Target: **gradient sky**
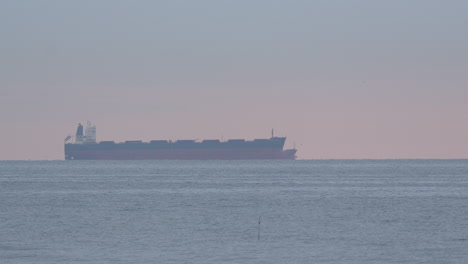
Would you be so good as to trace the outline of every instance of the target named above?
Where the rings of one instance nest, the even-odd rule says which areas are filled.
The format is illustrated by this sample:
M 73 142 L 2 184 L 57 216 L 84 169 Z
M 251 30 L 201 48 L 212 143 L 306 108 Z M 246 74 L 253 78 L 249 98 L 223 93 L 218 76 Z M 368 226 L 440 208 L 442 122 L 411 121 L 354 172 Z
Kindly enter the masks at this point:
M 273 126 L 277 135 L 288 136 L 286 147 L 292 147 L 295 141 L 300 159 L 379 158 L 468 158 L 468 1 L 399 0 L 285 1 L 224 0 L 200 1 L 119 1 L 115 0 L 85 1 L 2 0 L 0 6 L 0 159 L 63 159 L 63 138 L 75 132 L 77 123 L 89 120 L 96 124 L 98 140 L 125 140 L 235 138 L 268 138 Z

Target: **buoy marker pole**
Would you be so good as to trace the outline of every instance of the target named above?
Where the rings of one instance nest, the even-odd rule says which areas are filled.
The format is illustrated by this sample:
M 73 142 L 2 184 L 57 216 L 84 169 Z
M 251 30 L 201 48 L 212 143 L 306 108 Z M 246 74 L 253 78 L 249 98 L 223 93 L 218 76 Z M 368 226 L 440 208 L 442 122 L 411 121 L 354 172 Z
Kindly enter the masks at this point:
M 261 220 L 261 216 L 259 216 L 258 227 L 258 237 L 257 237 L 259 241 L 260 237 L 260 230 Z

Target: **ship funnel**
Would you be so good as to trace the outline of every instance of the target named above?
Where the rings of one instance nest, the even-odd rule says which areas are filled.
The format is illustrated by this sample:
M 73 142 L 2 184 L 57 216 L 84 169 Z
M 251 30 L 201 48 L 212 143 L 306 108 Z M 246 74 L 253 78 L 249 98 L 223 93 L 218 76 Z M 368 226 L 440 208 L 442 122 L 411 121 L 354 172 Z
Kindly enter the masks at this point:
M 79 122 L 77 129 L 75 141 L 76 144 L 80 144 L 83 143 L 84 137 L 83 130 L 83 126 Z

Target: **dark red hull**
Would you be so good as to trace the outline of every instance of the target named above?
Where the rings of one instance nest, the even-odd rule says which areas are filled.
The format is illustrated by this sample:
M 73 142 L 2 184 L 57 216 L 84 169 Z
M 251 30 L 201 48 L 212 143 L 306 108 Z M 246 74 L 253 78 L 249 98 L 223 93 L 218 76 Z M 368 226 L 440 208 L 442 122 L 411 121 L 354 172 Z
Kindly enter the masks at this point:
M 296 150 L 294 149 L 287 150 L 262 148 L 250 148 L 246 149 L 176 149 L 178 150 L 164 149 L 128 150 L 71 150 L 66 153 L 66 159 L 81 160 L 240 160 L 263 159 L 295 159 Z

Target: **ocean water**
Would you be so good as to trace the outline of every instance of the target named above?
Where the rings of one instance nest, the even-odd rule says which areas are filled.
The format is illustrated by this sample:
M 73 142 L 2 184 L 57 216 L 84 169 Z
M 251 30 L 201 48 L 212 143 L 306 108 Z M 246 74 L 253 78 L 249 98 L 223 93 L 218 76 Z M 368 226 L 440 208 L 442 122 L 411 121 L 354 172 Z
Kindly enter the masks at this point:
M 0 263 L 450 263 L 468 263 L 468 160 L 320 160 L 308 161 L 0 161 Z

